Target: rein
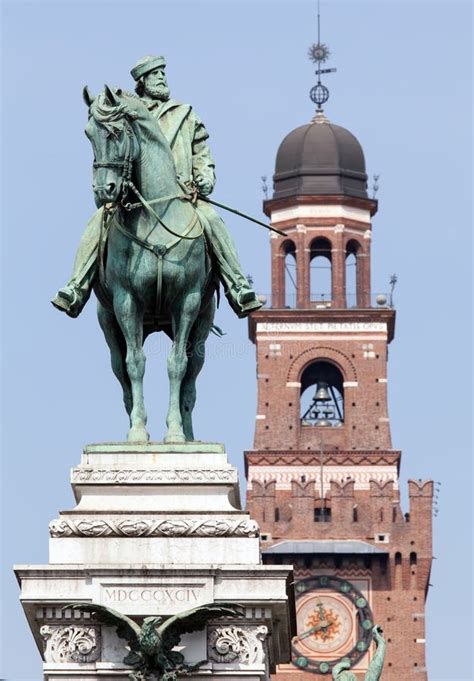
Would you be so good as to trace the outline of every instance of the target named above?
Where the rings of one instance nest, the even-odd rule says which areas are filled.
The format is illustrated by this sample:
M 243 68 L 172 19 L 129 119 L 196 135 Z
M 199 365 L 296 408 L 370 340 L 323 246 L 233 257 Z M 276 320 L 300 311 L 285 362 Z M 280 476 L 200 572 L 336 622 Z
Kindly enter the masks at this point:
M 188 226 L 184 232 L 180 234 L 171 229 L 161 218 L 156 212 L 150 204 L 173 200 L 192 201 L 192 197 L 179 194 L 175 195 L 171 195 L 148 201 L 143 197 L 137 188 L 130 179 L 126 179 L 123 183 L 133 191 L 139 200 L 139 204 L 124 204 L 122 199 L 122 204 L 126 210 L 132 210 L 141 206 L 147 210 L 160 224 L 167 232 L 180 239 L 194 240 L 203 234 L 203 230 L 201 224 L 199 233 L 193 236 L 188 236 L 194 227 L 198 219 L 197 215 L 195 210 L 191 220 Z

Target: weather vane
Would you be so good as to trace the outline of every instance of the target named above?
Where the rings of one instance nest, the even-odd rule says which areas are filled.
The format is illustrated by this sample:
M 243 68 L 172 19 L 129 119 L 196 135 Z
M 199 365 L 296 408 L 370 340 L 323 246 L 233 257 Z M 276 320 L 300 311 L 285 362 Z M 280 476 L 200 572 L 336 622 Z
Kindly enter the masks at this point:
M 318 12 L 317 16 L 318 36 L 317 42 L 311 45 L 308 52 L 308 56 L 313 63 L 317 64 L 317 69 L 315 72 L 318 78 L 317 84 L 310 89 L 310 98 L 317 106 L 317 112 L 322 111 L 322 106 L 329 98 L 329 89 L 321 83 L 321 75 L 328 73 L 334 72 L 338 69 L 334 68 L 321 69 L 321 65 L 327 61 L 330 55 L 330 51 L 327 45 L 321 42 L 320 33 L 320 1 L 318 0 Z

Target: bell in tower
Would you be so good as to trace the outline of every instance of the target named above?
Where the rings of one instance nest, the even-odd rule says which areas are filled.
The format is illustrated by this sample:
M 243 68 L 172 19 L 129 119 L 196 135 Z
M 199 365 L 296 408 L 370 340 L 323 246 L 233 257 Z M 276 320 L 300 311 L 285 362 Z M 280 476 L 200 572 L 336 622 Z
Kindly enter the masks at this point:
M 342 377 L 335 367 L 324 361 L 317 361 L 306 368 L 302 375 L 301 398 L 301 407 L 302 411 L 301 422 L 302 426 L 314 426 L 323 427 L 340 426 L 343 422 L 343 396 Z M 306 407 L 308 395 L 312 395 L 310 405 Z

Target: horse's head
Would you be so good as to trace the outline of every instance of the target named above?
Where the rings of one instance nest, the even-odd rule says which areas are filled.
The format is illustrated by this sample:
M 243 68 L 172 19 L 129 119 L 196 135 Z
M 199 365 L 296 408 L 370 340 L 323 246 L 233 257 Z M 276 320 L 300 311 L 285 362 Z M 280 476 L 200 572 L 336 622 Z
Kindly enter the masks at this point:
M 127 99 L 121 95 L 120 91 L 114 92 L 106 85 L 103 93 L 94 98 L 89 94 L 87 86 L 84 90 L 84 99 L 89 108 L 89 118 L 85 131 L 86 135 L 91 142 L 94 152 L 93 175 L 93 188 L 96 204 L 100 206 L 106 203 L 116 203 L 127 188 L 126 182 L 131 178 L 132 165 L 139 153 L 139 144 L 131 123 L 134 117 L 134 113 Z

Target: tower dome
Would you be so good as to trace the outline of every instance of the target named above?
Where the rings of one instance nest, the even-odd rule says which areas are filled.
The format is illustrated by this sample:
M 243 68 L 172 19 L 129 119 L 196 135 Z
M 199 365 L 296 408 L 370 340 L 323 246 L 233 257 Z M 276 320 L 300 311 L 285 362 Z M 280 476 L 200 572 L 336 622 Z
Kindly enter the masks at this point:
M 312 122 L 294 129 L 284 138 L 277 152 L 274 179 L 274 200 L 297 196 L 340 195 L 367 199 L 367 178 L 363 150 L 355 136 L 344 128 L 333 124 L 319 111 Z

